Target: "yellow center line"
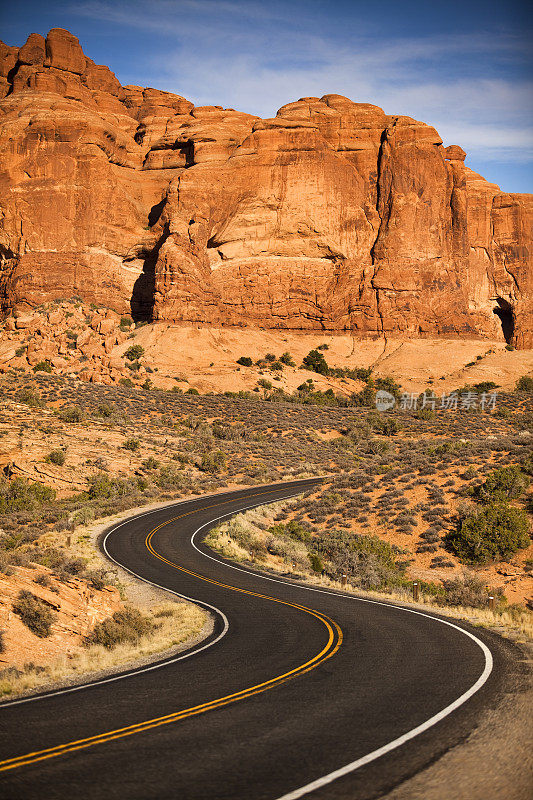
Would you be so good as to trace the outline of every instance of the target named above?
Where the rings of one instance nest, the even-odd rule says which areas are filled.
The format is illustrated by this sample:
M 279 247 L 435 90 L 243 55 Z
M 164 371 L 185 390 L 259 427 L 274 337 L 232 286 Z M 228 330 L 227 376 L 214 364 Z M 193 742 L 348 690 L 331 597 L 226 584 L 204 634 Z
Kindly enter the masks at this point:
M 151 530 L 146 536 L 145 545 L 151 554 L 173 568 L 208 583 L 237 592 L 295 608 L 315 617 L 324 624 L 328 632 L 328 641 L 324 648 L 312 658 L 295 668 L 272 678 L 264 682 L 190 708 L 83 739 L 76 740 L 2 761 L 0 761 L 0 772 L 28 765 L 102 743 L 108 742 L 168 724 L 212 710 L 263 692 L 315 668 L 335 654 L 341 645 L 343 637 L 342 631 L 338 624 L 322 613 L 301 605 L 220 582 L 185 568 L 167 559 L 152 547 L 152 540 L 157 531 L 173 522 L 193 514 L 233 502 L 235 498 L 187 512 L 172 518 Z M 276 489 L 247 496 L 246 500 L 280 491 Z

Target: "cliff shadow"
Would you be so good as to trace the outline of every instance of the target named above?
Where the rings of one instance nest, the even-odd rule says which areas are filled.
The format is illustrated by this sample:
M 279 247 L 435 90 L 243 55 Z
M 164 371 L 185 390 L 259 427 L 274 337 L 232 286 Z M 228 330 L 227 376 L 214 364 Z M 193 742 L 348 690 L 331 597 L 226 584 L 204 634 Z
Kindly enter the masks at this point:
M 169 224 L 166 222 L 162 235 L 152 249 L 148 251 L 141 252 L 140 257 L 144 259 L 143 270 L 135 282 L 130 301 L 131 316 L 135 322 L 151 322 L 153 319 L 153 313 L 155 298 L 155 270 L 160 248 L 169 234 Z
M 515 316 L 511 304 L 502 298 L 496 298 L 497 305 L 493 310 L 493 312 L 500 320 L 503 335 L 507 344 L 512 344 L 515 333 Z

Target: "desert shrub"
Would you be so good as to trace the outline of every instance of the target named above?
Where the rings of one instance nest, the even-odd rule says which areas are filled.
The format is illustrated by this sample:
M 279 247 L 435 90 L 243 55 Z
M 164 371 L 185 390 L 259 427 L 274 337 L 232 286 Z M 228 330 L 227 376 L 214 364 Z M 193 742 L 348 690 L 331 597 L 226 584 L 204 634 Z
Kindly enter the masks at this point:
M 54 616 L 50 608 L 46 606 L 44 602 L 30 592 L 23 589 L 18 595 L 13 607 L 13 612 L 19 616 L 24 624 L 37 636 L 41 638 L 47 638 L 51 633 L 51 626 L 54 619 Z
M 311 567 L 314 572 L 321 573 L 324 569 L 324 565 L 321 559 L 318 555 L 314 553 L 310 553 L 309 556 Z
M 129 330 L 129 329 L 133 323 L 133 319 L 129 316 L 121 316 L 120 323 L 120 327 L 122 331 L 124 331 Z
M 516 384 L 516 390 L 520 391 L 529 392 L 533 392 L 533 377 L 525 375 L 519 378 Z
M 309 542 L 311 539 L 311 534 L 302 524 L 295 520 L 290 520 L 286 523 L 278 523 L 270 528 L 269 531 L 272 535 L 279 537 L 286 536 L 300 542 Z
M 164 490 L 172 490 L 178 488 L 183 484 L 184 480 L 183 472 L 181 471 L 173 465 L 168 464 L 161 467 L 154 479 L 155 482 L 158 487 Z
M 90 499 L 105 499 L 123 496 L 131 490 L 131 486 L 124 481 L 109 477 L 104 471 L 88 477 L 88 485 L 89 483 L 88 494 Z
M 254 364 L 252 358 L 246 356 L 242 356 L 237 359 L 236 363 L 240 365 L 250 367 Z
M 35 577 L 34 582 L 39 585 L 44 587 L 48 587 L 51 585 L 51 581 L 50 576 L 46 573 L 41 573 L 41 574 Z
M 46 457 L 46 462 L 51 463 L 58 466 L 64 466 L 66 458 L 65 451 L 61 449 L 57 449 L 50 452 Z
M 398 399 L 401 394 L 401 387 L 393 378 L 389 376 L 379 377 L 374 379 L 374 383 L 376 390 L 383 390 L 387 391 L 391 394 Z
M 489 392 L 499 387 L 498 385 L 492 381 L 483 381 L 473 385 L 474 390 L 480 393 L 484 393 Z
M 423 408 L 416 411 L 414 415 L 416 419 L 425 420 L 429 420 L 435 418 L 435 412 L 427 408 Z
M 329 368 L 323 354 L 317 350 L 311 350 L 303 360 L 303 366 L 313 372 L 324 375 L 328 375 L 329 371 Z
M 262 388 L 266 390 L 268 390 L 272 389 L 273 385 L 271 381 L 270 381 L 266 379 L 262 378 L 258 380 L 257 385 Z
M 365 589 L 378 589 L 398 584 L 402 582 L 405 566 L 397 560 L 397 551 L 388 543 L 375 536 L 363 535 L 355 535 L 339 531 L 333 531 L 316 538 L 318 553 L 324 556 L 337 572 L 344 571 L 352 582 Z
M 458 606 L 481 607 L 486 607 L 488 600 L 488 594 L 485 582 L 473 574 L 466 571 L 461 576 L 457 576 L 443 581 L 445 592 L 443 600 L 447 605 Z M 493 596 L 495 592 L 501 597 L 503 593 L 502 589 L 492 591 Z
M 220 450 L 210 451 L 203 456 L 198 469 L 208 473 L 215 474 L 225 471 L 227 468 L 227 457 L 225 453 Z
M 95 517 L 95 513 L 93 509 L 89 506 L 85 506 L 74 513 L 72 519 L 72 523 L 74 527 L 81 525 L 86 525 L 93 521 Z
M 196 388 L 192 387 L 190 387 L 185 393 L 185 394 L 190 395 L 199 395 L 200 393 Z
M 489 473 L 483 484 L 477 485 L 470 488 L 468 492 L 473 498 L 483 502 L 503 501 L 520 497 L 524 492 L 529 482 L 527 478 L 517 464 L 512 466 L 499 468 Z
M 377 414 L 373 415 L 369 415 L 368 421 L 373 432 L 388 436 L 393 436 L 399 431 L 399 425 L 395 419 L 382 416 Z
M 365 387 L 360 391 L 350 396 L 350 404 L 357 406 L 370 407 L 375 405 L 376 390 L 372 379 L 370 378 Z
M 124 441 L 123 446 L 124 449 L 134 452 L 138 450 L 140 446 L 139 440 L 135 438 L 129 438 Z
M 90 635 L 86 640 L 86 645 L 98 644 L 108 649 L 112 649 L 119 644 L 126 642 L 136 644 L 140 638 L 149 634 L 153 631 L 154 625 L 150 619 L 144 616 L 135 608 L 126 608 L 116 612 L 110 617 L 97 624 Z
M 27 387 L 22 387 L 15 395 L 15 400 L 20 403 L 26 404 L 30 407 L 40 407 L 44 405 L 39 394 L 33 389 L 28 387 Z
M 119 384 L 125 387 L 132 388 L 134 385 L 133 381 L 130 378 L 124 377 L 119 380 Z
M 68 423 L 79 423 L 83 421 L 84 415 L 82 409 L 78 406 L 69 406 L 62 409 L 61 410 L 58 415 L 61 420 Z
M 52 366 L 50 362 L 46 361 L 39 361 L 33 368 L 33 372 L 35 373 L 39 371 L 42 371 L 47 373 L 51 373 L 52 371 Z
M 290 367 L 296 367 L 296 364 L 292 356 L 289 351 L 288 353 L 287 351 L 280 356 L 279 361 L 283 364 Z
M 11 512 L 22 511 L 33 512 L 46 503 L 50 502 L 55 499 L 56 494 L 55 490 L 39 483 L 29 481 L 23 478 L 17 478 L 12 481 L 0 480 L 0 513 L 6 514 Z
M 142 357 L 145 353 L 144 349 L 141 345 L 137 344 L 129 347 L 124 354 L 125 358 L 132 362 L 136 361 Z
M 142 465 L 143 469 L 148 470 L 158 469 L 160 462 L 153 457 L 154 456 L 149 456 L 147 459 L 142 462 Z
M 513 508 L 503 502 L 490 504 L 477 513 L 467 516 L 460 521 L 457 529 L 449 532 L 445 537 L 446 547 L 465 563 L 481 565 L 508 558 L 520 549 L 528 546 L 530 542 L 529 525 L 526 513 L 521 509 Z

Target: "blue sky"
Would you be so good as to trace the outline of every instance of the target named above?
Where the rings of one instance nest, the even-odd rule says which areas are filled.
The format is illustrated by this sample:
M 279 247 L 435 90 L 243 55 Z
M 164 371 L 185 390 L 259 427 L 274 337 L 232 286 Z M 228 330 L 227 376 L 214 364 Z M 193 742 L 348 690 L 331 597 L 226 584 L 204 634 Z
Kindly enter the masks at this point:
M 52 27 L 65 27 L 79 37 L 86 54 L 98 63 L 109 65 L 122 83 L 151 86 L 176 92 L 199 104 L 217 104 L 271 117 L 282 104 L 303 96 L 337 93 L 382 106 L 387 113 L 409 115 L 435 126 L 447 144 L 460 144 L 468 153 L 467 164 L 508 191 L 533 191 L 533 119 L 532 14 L 525 2 L 492 0 L 437 3 L 426 0 L 381 1 L 337 0 L 152 0 L 104 0 L 58 1 L 28 0 L 20 4 L 3 4 L 2 37 L 7 43 L 21 45 L 31 31 L 45 34 Z

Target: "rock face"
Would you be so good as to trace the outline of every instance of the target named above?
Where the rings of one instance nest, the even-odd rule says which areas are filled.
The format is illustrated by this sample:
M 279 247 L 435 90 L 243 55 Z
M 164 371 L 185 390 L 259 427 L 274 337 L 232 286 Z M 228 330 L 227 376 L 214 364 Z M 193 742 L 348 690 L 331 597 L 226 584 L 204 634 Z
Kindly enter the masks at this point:
M 76 295 L 138 318 L 297 329 L 350 330 L 358 335 L 498 336 L 521 348 L 533 346 L 531 195 L 507 194 L 464 166 L 465 152 L 457 145 L 444 147 L 436 129 L 408 117 L 386 115 L 380 108 L 335 95 L 302 98 L 281 108 L 274 119 L 264 119 L 217 106 L 197 107 L 183 97 L 149 88 L 122 86 L 110 70 L 87 59 L 74 35 L 56 28 L 45 38 L 33 33 L 20 49 L 0 44 L 0 143 L 4 154 L 0 174 L 0 255 L 0 296 L 5 309 Z

